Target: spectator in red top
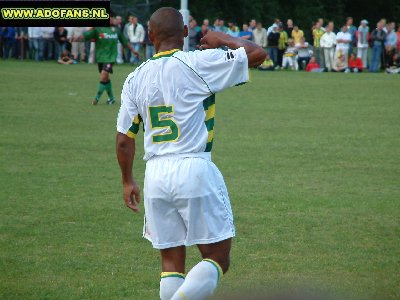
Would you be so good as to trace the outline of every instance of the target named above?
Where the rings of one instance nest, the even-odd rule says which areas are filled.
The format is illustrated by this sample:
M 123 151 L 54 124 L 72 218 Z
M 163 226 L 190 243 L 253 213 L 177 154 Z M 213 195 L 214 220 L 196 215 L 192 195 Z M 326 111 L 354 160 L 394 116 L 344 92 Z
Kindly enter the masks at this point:
M 355 73 L 362 72 L 363 66 L 363 64 L 361 58 L 357 57 L 352 53 L 351 52 L 350 57 L 348 63 L 348 67 L 350 71 Z
M 311 72 L 314 69 L 319 69 L 320 67 L 318 63 L 317 63 L 315 58 L 313 55 L 310 60 L 308 64 L 307 65 L 306 70 L 307 72 Z

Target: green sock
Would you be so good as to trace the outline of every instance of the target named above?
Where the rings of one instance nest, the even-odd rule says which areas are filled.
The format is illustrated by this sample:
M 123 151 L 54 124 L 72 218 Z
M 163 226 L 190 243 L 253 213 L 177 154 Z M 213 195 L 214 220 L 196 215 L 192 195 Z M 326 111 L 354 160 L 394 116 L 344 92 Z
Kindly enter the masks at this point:
M 95 98 L 97 102 L 98 101 L 101 97 L 104 91 L 106 90 L 107 82 L 104 82 L 100 81 L 98 86 L 98 90 Z
M 105 88 L 107 92 L 109 100 L 113 101 L 114 99 L 114 94 L 113 94 L 111 81 L 107 81 L 109 82 L 105 85 Z

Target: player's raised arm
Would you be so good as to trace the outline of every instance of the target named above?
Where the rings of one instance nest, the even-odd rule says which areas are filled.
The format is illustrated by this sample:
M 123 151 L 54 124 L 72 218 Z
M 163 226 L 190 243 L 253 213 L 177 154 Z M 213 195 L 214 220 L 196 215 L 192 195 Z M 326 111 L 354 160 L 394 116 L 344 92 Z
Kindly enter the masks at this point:
M 248 67 L 256 67 L 260 65 L 265 59 L 266 53 L 263 48 L 250 41 L 244 40 L 230 36 L 221 32 L 217 32 L 209 31 L 200 41 L 202 49 L 210 49 L 219 48 L 225 46 L 231 49 L 237 49 L 241 47 L 245 49 L 248 59 Z

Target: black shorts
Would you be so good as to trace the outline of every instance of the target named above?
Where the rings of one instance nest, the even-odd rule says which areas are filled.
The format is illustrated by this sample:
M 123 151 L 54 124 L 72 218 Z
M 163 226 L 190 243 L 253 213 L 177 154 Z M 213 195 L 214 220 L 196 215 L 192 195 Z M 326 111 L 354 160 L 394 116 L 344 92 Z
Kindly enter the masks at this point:
M 113 68 L 112 70 L 113 64 L 111 63 L 98 63 L 98 69 L 100 74 L 103 70 L 105 71 L 112 74 L 113 72 Z

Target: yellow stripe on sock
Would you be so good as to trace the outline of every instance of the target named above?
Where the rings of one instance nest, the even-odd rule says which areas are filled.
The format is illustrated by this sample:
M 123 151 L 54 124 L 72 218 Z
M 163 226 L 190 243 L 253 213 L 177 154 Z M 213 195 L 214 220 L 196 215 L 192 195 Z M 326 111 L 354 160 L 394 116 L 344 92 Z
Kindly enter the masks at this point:
M 173 277 L 178 277 L 184 279 L 185 279 L 185 274 L 177 272 L 161 272 L 161 280 L 162 278 Z
M 207 258 L 208 259 L 203 259 L 203 261 L 206 261 L 210 263 L 217 269 L 218 275 L 218 280 L 222 277 L 223 273 L 223 271 L 219 264 L 215 261 L 211 259 Z

